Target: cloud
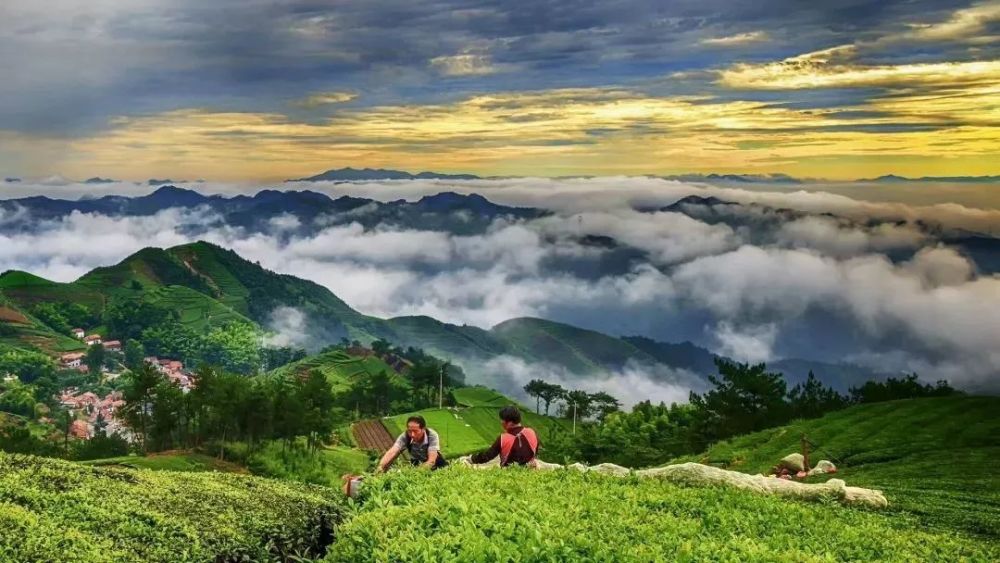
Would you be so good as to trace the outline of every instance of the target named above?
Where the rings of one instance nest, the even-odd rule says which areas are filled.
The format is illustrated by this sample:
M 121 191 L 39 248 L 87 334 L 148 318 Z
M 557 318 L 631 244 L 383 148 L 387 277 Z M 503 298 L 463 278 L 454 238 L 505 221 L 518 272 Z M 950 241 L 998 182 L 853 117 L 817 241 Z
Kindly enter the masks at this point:
M 495 65 L 489 56 L 485 54 L 475 54 L 468 53 L 455 55 L 434 57 L 430 61 L 430 65 L 441 74 L 447 76 L 472 76 L 492 74 L 500 71 L 502 67 Z
M 719 83 L 730 88 L 775 90 L 819 88 L 849 88 L 880 87 L 986 85 L 995 84 L 1000 75 L 1000 60 L 918 63 L 891 65 L 864 64 L 856 61 L 857 47 L 853 45 L 844 45 L 824 50 L 807 53 L 776 62 L 760 64 L 738 64 L 720 72 Z
M 112 263 L 145 246 L 170 246 L 202 238 L 226 246 L 270 269 L 307 278 L 325 286 L 362 312 L 385 317 L 424 314 L 450 322 L 486 328 L 519 315 L 549 318 L 613 334 L 640 334 L 667 341 L 690 341 L 750 361 L 803 356 L 830 362 L 849 359 L 883 371 L 915 370 L 930 380 L 946 376 L 958 385 L 996 387 L 1000 360 L 992 345 L 1000 338 L 1000 277 L 982 274 L 969 258 L 940 243 L 937 229 L 918 226 L 938 222 L 946 229 L 984 229 L 1000 225 L 1000 212 L 951 204 L 923 206 L 861 201 L 830 193 L 727 188 L 643 178 L 558 179 L 512 179 L 441 183 L 428 181 L 317 185 L 316 189 L 394 200 L 443 190 L 481 193 L 495 202 L 551 208 L 555 215 L 527 222 L 498 222 L 480 234 L 462 235 L 382 224 L 368 229 L 354 223 L 319 225 L 315 231 L 288 230 L 297 218 L 282 216 L 264 232 L 248 233 L 201 211 L 166 210 L 152 216 L 123 219 L 76 213 L 57 221 L 29 221 L 31 230 L 10 230 L 25 223 L 24 210 L 12 209 L 0 218 L 0 259 L 7 267 L 24 269 L 64 282 L 95 267 Z M 731 213 L 703 219 L 672 212 L 637 213 L 632 207 L 662 207 L 692 193 L 745 204 Z M 288 336 L 305 330 L 292 312 L 281 311 L 272 319 L 276 332 Z M 836 217 L 767 214 L 749 203 Z M 593 243 L 602 236 L 618 242 L 619 248 Z
M 764 42 L 770 40 L 769 33 L 759 30 L 758 31 L 746 32 L 727 36 L 708 38 L 701 41 L 702 44 L 714 46 L 740 46 L 753 43 Z
M 604 391 L 619 399 L 627 409 L 641 401 L 663 402 L 667 404 L 687 402 L 691 390 L 701 392 L 704 384 L 698 376 L 685 370 L 674 370 L 661 366 L 651 367 L 629 362 L 621 371 L 609 373 L 604 377 L 583 378 L 559 366 L 537 362 L 528 363 L 519 358 L 503 355 L 483 362 L 471 363 L 465 369 L 470 383 L 487 382 L 502 392 L 530 406 L 535 401 L 524 392 L 523 386 L 533 379 L 539 379 L 562 386 L 570 390 L 582 390 L 592 393 Z M 553 404 L 549 413 L 555 414 L 557 405 Z
M 265 328 L 269 331 L 264 340 L 265 345 L 276 347 L 294 347 L 315 348 L 316 340 L 314 332 L 310 330 L 306 314 L 298 308 L 283 306 L 274 309 L 271 313 L 270 319 Z
M 719 353 L 740 362 L 755 363 L 765 362 L 772 359 L 775 341 L 778 335 L 778 327 L 774 324 L 767 324 L 756 326 L 735 327 L 728 322 L 723 321 L 712 331 L 715 337 L 719 342 Z
M 346 103 L 357 98 L 359 94 L 352 92 L 331 91 L 333 92 L 325 92 L 315 93 L 294 102 L 293 105 L 309 109 L 329 105 Z
M 991 25 L 1000 22 L 1000 3 L 993 1 L 987 1 L 974 6 L 957 10 L 945 21 L 926 23 L 908 23 L 908 30 L 889 35 L 881 39 L 880 43 L 892 43 L 902 41 L 912 41 L 927 42 L 950 41 L 987 45 L 998 40 L 995 29 L 991 29 Z

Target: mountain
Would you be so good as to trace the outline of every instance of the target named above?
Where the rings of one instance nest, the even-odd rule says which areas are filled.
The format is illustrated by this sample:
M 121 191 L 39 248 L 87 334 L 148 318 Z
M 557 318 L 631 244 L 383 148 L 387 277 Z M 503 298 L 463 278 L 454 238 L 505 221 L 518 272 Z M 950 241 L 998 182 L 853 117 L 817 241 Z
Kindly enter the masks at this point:
M 662 179 L 693 182 L 716 182 L 739 183 L 801 184 L 804 181 L 781 173 L 771 174 L 723 174 L 712 173 L 708 174 L 688 174 L 663 176 Z
M 369 168 L 357 169 L 348 167 L 339 169 L 332 169 L 310 177 L 288 180 L 299 182 L 332 181 L 363 181 L 396 180 L 432 179 L 449 180 L 474 180 L 481 178 L 470 174 L 443 174 L 426 171 L 415 174 L 403 171 L 387 169 L 373 169 Z
M 114 183 L 118 181 L 116 180 L 99 177 L 90 177 L 82 183 L 89 184 L 101 184 Z
M 273 272 L 242 258 L 233 251 L 203 241 L 165 249 L 144 248 L 115 265 L 97 268 L 71 283 L 55 283 L 24 272 L 7 272 L 0 276 L 0 323 L 7 345 L 41 349 L 52 354 L 79 346 L 78 341 L 58 333 L 26 312 L 39 303 L 79 303 L 98 319 L 107 308 L 119 302 L 137 300 L 176 311 L 181 322 L 200 332 L 232 321 L 251 322 L 266 328 L 272 325 L 275 314 L 291 308 L 302 316 L 299 331 L 311 337 L 305 344 L 312 351 L 345 338 L 367 343 L 380 338 L 404 347 L 413 346 L 459 364 L 471 377 L 483 376 L 482 363 L 501 356 L 510 356 L 534 364 L 550 364 L 579 377 L 602 376 L 645 365 L 654 376 L 674 381 L 674 371 L 654 369 L 658 366 L 685 370 L 701 378 L 715 372 L 713 353 L 689 343 L 668 344 L 641 337 L 617 337 L 537 317 L 506 320 L 488 330 L 472 326 L 448 324 L 427 316 L 408 316 L 384 319 L 361 314 L 323 286 L 301 278 Z M 861 368 L 797 360 L 783 360 L 774 365 L 786 370 L 792 383 L 803 379 L 809 370 L 841 390 L 874 374 Z
M 263 190 L 252 196 L 240 195 L 229 197 L 218 195 L 207 196 L 193 190 L 166 185 L 149 194 L 135 197 L 114 195 L 78 200 L 66 200 L 37 196 L 0 201 L 0 208 L 10 212 L 10 217 L 0 227 L 0 232 L 18 233 L 39 228 L 39 220 L 59 219 L 74 212 L 102 214 L 112 216 L 148 216 L 169 208 L 202 209 L 213 212 L 222 223 L 256 232 L 273 232 L 279 223 L 285 234 L 309 235 L 329 226 L 357 223 L 368 229 L 385 224 L 424 230 L 442 230 L 457 234 L 478 234 L 484 232 L 496 219 L 525 220 L 546 216 L 551 213 L 540 209 L 505 206 L 491 202 L 480 195 L 448 192 L 425 196 L 414 202 L 403 200 L 384 202 L 363 198 L 344 196 L 334 199 L 322 193 L 308 190 L 296 191 Z M 184 229 L 194 235 L 207 231 L 214 223 L 206 223 L 201 216 L 191 224 Z M 295 218 L 290 224 L 280 221 L 288 216 Z
M 923 182 L 952 183 L 993 183 L 1000 182 L 1000 175 L 984 176 L 950 176 L 934 177 L 928 176 L 913 178 L 906 177 L 893 174 L 889 174 L 870 179 L 860 179 L 855 182 L 881 183 Z

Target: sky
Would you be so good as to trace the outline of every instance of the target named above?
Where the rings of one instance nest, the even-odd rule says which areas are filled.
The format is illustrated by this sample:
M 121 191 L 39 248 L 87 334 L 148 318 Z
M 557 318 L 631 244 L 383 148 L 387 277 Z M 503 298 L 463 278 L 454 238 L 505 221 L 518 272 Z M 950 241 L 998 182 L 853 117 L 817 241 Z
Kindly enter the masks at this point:
M 779 0 L 734 3 L 717 0 L 494 1 L 180 0 L 3 0 L 0 13 L 0 176 L 23 178 L 166 178 L 275 182 L 346 166 L 525 176 L 723 173 L 784 174 L 807 178 L 856 179 L 893 173 L 908 176 L 1000 175 L 1000 2 L 839 0 L 807 3 Z

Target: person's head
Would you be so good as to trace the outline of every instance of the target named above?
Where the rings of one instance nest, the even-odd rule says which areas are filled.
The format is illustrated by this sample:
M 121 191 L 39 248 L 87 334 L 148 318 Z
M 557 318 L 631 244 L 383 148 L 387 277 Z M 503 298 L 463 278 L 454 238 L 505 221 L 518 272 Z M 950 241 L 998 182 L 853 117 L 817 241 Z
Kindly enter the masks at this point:
M 499 412 L 499 416 L 502 428 L 503 427 L 505 431 L 520 425 L 522 419 L 521 414 L 518 408 L 512 405 L 510 405 L 502 408 Z
M 422 416 L 416 415 L 408 418 L 407 421 L 407 433 L 412 441 L 416 441 L 423 440 L 426 427 L 426 421 Z

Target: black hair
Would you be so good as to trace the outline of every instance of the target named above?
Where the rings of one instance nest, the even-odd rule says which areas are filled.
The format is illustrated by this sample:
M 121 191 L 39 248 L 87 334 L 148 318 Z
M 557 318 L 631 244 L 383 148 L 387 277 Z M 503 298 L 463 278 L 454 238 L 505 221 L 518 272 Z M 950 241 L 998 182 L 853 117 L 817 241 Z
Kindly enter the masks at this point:
M 407 424 L 414 422 L 418 424 L 421 429 L 426 428 L 426 421 L 422 416 L 416 415 L 408 418 L 407 420 Z
M 520 424 L 522 419 L 521 413 L 517 407 L 512 405 L 508 405 L 499 410 L 499 418 L 503 421 L 516 424 Z

